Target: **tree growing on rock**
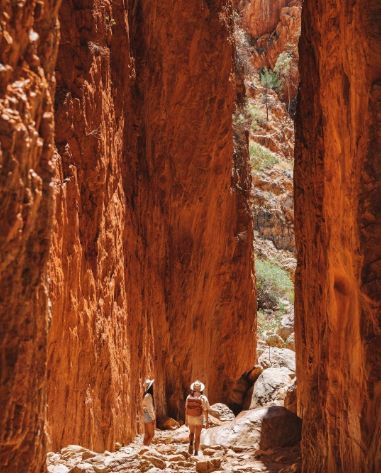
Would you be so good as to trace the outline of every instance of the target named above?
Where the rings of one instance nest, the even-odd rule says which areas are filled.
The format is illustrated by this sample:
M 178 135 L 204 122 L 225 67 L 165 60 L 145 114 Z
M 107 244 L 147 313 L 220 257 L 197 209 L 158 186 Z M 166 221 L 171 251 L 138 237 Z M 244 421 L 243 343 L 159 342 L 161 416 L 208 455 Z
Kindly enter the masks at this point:
M 260 80 L 265 90 L 265 96 L 266 116 L 268 122 L 269 116 L 268 117 L 269 110 L 269 89 L 273 90 L 277 92 L 281 89 L 282 83 L 277 73 L 266 67 L 264 67 L 260 74 Z
M 288 112 L 290 113 L 291 102 L 290 95 L 290 87 L 296 87 L 292 73 L 291 69 L 291 65 L 293 60 L 293 56 L 292 52 L 287 50 L 280 54 L 277 60 L 274 68 L 274 72 L 279 76 L 281 83 L 287 87 L 288 103 Z

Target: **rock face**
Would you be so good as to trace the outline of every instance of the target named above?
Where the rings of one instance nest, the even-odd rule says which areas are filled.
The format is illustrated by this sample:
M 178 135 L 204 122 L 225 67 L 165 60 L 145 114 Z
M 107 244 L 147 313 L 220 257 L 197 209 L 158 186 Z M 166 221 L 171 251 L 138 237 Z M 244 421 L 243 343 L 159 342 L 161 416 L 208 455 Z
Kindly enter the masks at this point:
M 264 370 L 255 383 L 253 389 L 250 406 L 249 409 L 254 409 L 258 407 L 283 406 L 288 388 L 292 383 L 292 381 L 289 375 L 289 370 L 286 368 L 269 368 Z
M 255 38 L 263 35 L 266 33 L 271 33 L 276 27 L 278 23 L 281 10 L 289 4 L 292 0 L 255 0 L 247 3 L 243 10 L 245 18 L 245 22 L 249 31 Z
M 294 332 L 294 312 L 293 310 L 289 313 L 285 314 L 282 318 L 280 322 L 280 326 L 277 331 L 277 334 L 283 338 L 286 341 L 289 336 Z
M 296 414 L 297 414 L 297 386 L 296 379 L 293 384 L 288 387 L 286 396 L 284 400 L 284 407 L 288 409 L 292 412 Z
M 302 0 L 294 0 L 288 3 L 278 14 L 275 18 L 280 22 L 274 27 L 275 31 L 266 31 L 253 41 L 254 47 L 252 58 L 253 65 L 257 68 L 269 67 L 273 69 L 280 54 L 285 51 L 291 52 L 293 57 L 290 72 L 293 79 L 290 87 L 284 88 L 281 95 L 285 101 L 291 100 L 295 100 L 297 94 L 299 77 L 298 64 L 299 59 L 298 52 L 298 43 L 300 34 L 301 26 Z M 255 8 L 256 2 L 252 2 L 250 5 Z M 251 32 L 255 38 L 257 36 Z
M 300 440 L 302 421 L 294 414 L 283 407 L 275 406 L 274 407 L 254 409 L 249 411 L 244 411 L 237 416 L 234 421 L 202 432 L 201 441 L 204 446 L 220 445 L 226 447 L 239 447 L 243 448 L 252 447 L 263 450 L 293 445 Z
M 349 1 L 331 2 L 304 2 L 300 51 L 301 86 L 296 123 L 295 190 L 297 248 L 299 259 L 296 277 L 296 295 L 295 316 L 299 414 L 303 417 L 303 473 L 322 471 L 329 473 L 381 471 L 381 383 L 379 374 L 381 369 L 381 247 L 380 243 L 381 225 L 381 170 L 380 166 L 381 144 L 381 74 L 380 65 L 381 43 L 381 6 L 379 1 L 371 0 L 361 4 Z
M 284 367 L 288 369 L 293 372 L 297 371 L 296 370 L 295 361 L 295 353 L 289 349 L 283 348 L 271 347 L 266 348 L 260 356 L 258 361 L 263 369 L 272 368 L 280 368 Z
M 252 223 L 247 199 L 251 184 L 246 160 L 233 154 L 232 117 L 235 95 L 231 9 L 219 0 L 209 7 L 207 3 L 189 2 L 176 8 L 164 0 L 143 3 L 125 10 L 121 2 L 113 2 L 104 9 L 100 0 L 79 6 L 70 0 L 64 0 L 60 12 L 62 38 L 57 63 L 56 138 L 58 155 L 56 180 L 57 196 L 54 238 L 50 264 L 52 319 L 48 350 L 48 429 L 51 449 L 55 451 L 68 444 L 76 443 L 96 451 L 113 448 L 115 442 L 127 443 L 140 427 L 141 381 L 146 377 L 155 377 L 155 399 L 158 415 L 183 416 L 185 396 L 191 381 L 197 378 L 205 383 L 210 402 L 224 401 L 232 383 L 255 363 L 255 297 L 253 285 Z
M 208 412 L 213 416 L 218 419 L 222 421 L 229 421 L 233 419 L 235 417 L 233 412 L 225 405 L 221 403 L 218 403 L 211 405 Z
M 45 445 L 44 426 L 46 403 L 46 340 L 48 324 L 47 263 L 49 252 L 54 206 L 53 186 L 54 168 L 52 164 L 54 120 L 53 116 L 54 86 L 53 75 L 59 32 L 56 22 L 59 3 L 30 1 L 16 3 L 3 0 L 0 4 L 0 246 L 0 350 L 1 363 L 0 396 L 1 413 L 0 420 L 0 470 L 12 473 L 43 470 L 45 458 Z

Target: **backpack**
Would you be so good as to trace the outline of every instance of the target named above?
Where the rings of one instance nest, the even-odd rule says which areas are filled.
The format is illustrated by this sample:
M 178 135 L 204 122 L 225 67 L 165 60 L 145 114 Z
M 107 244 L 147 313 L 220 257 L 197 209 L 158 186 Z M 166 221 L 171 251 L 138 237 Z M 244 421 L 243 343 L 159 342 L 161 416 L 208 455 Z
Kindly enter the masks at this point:
M 188 416 L 197 417 L 202 415 L 203 413 L 201 396 L 197 397 L 189 396 L 187 402 L 187 407 L 186 412 Z

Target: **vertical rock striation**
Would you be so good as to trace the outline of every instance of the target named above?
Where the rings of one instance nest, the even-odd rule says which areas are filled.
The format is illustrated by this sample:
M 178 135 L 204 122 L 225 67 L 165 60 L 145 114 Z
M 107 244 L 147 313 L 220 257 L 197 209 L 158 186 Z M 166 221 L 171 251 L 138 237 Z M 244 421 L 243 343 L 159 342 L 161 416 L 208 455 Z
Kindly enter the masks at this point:
M 381 471 L 381 383 L 379 374 L 381 369 L 381 264 L 381 206 L 381 134 L 381 26 L 381 9 L 379 1 L 371 0 L 362 4 L 342 0 L 334 3 L 322 0 L 318 2 L 308 1 L 303 4 L 300 56 L 301 87 L 297 116 L 295 175 L 296 235 L 299 260 L 296 278 L 296 340 L 299 414 L 303 417 L 303 472 L 371 472 Z
M 267 33 L 271 33 L 276 29 L 282 8 L 287 6 L 293 0 L 254 0 L 247 2 L 240 0 L 239 3 L 244 13 L 245 21 L 249 32 L 255 37 L 261 36 Z
M 44 1 L 13 2 L 2 0 L 0 4 L 0 285 L 0 349 L 1 363 L 0 386 L 0 470 L 15 473 L 44 470 L 45 450 L 44 426 L 46 406 L 46 343 L 48 320 L 47 266 L 54 209 L 53 176 L 53 121 L 54 67 L 58 42 L 57 11 L 60 2 Z
M 48 349 L 48 416 L 49 448 L 55 450 L 73 442 L 98 451 L 113 449 L 116 441 L 128 442 L 139 428 L 142 381 L 149 375 L 155 378 L 155 400 L 159 414 L 182 416 L 186 392 L 192 379 L 199 378 L 204 382 L 211 402 L 226 401 L 229 389 L 237 378 L 255 363 L 255 297 L 253 285 L 252 223 L 247 202 L 251 185 L 246 159 L 233 155 L 232 116 L 235 96 L 232 10 L 223 1 L 175 3 L 159 0 L 148 2 L 96 2 L 78 4 L 75 0 L 64 0 L 60 12 L 62 39 L 56 67 L 57 87 L 56 101 L 57 193 L 53 249 L 50 262 L 51 294 L 53 316 Z

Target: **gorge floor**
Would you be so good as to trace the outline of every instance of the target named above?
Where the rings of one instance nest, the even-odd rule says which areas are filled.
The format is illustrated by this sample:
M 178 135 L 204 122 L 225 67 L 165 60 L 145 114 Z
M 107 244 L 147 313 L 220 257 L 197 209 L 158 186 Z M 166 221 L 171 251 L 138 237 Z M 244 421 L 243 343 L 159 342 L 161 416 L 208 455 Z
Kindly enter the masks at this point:
M 121 447 L 115 452 L 96 453 L 82 447 L 72 445 L 62 449 L 60 453 L 48 452 L 47 463 L 49 473 L 161 473 L 168 473 L 172 472 L 187 473 L 195 472 L 204 473 L 218 472 L 241 473 L 288 473 L 301 471 L 301 461 L 300 444 L 290 447 L 263 451 L 255 449 L 229 448 L 218 446 L 201 447 L 198 457 L 188 454 L 188 429 L 183 426 L 176 430 L 170 431 L 157 431 L 154 440 L 150 447 L 143 446 L 141 435 L 137 437 L 133 443 Z

